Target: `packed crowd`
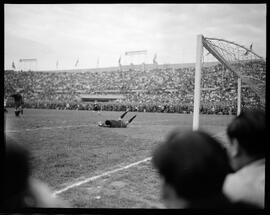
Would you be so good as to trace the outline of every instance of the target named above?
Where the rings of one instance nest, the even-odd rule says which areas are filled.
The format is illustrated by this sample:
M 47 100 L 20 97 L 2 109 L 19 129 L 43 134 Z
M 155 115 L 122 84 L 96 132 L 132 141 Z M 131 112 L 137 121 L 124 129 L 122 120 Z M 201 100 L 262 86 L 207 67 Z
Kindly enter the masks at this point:
M 196 209 L 265 209 L 265 145 L 266 141 L 265 116 L 264 112 L 257 110 L 252 111 L 245 111 L 231 121 L 226 130 L 228 142 L 222 142 L 203 131 L 184 131 L 177 129 L 173 130 L 162 143 L 158 144 L 151 154 L 153 154 L 152 163 L 157 172 L 160 176 L 161 201 L 165 208 Z M 8 136 L 6 136 L 6 153 L 4 165 L 4 181 L 3 192 L 0 201 L 0 209 L 7 214 L 17 212 L 17 213 L 26 208 L 53 208 L 72 207 L 67 200 L 63 200 L 57 196 L 53 196 L 51 188 L 45 183 L 34 178 L 31 174 L 32 169 L 30 165 L 31 153 L 26 147 L 26 145 L 18 143 Z
M 16 88 L 23 88 L 23 93 L 24 101 L 28 106 L 35 107 L 51 107 L 58 106 L 61 110 L 67 103 L 72 104 L 77 103 L 71 107 L 78 107 L 81 94 L 94 94 L 99 93 L 104 94 L 111 91 L 124 95 L 125 99 L 117 102 L 126 105 L 130 104 L 135 107 L 144 105 L 151 108 L 144 108 L 141 110 L 156 109 L 153 107 L 166 106 L 174 106 L 170 109 L 178 109 L 177 106 L 193 106 L 194 82 L 195 67 L 173 69 L 168 67 L 163 69 L 139 70 L 91 72 L 33 72 L 29 71 L 27 72 L 5 71 L 5 96 L 10 95 Z M 205 109 L 212 105 L 211 109 L 216 109 L 221 105 L 235 108 L 237 100 L 237 78 L 235 74 L 227 70 L 220 64 L 210 66 L 203 67 L 202 74 L 202 86 L 201 101 Z M 265 64 L 259 63 L 245 64 L 247 68 L 246 73 L 260 79 L 261 81 L 265 81 Z M 258 106 L 260 102 L 259 97 L 248 88 L 242 88 L 242 94 L 243 104 L 250 106 Z M 255 69 L 257 70 L 251 73 L 250 71 Z M 240 70 L 244 70 L 242 65 Z M 119 106 L 116 101 L 116 106 Z
M 259 60 L 255 60 L 257 61 L 249 61 L 241 64 L 240 67 L 238 64 L 237 66 L 242 74 L 246 76 L 250 76 L 250 75 L 254 78 L 260 80 L 265 81 L 266 77 L 266 73 L 263 71 L 266 71 L 266 64 Z

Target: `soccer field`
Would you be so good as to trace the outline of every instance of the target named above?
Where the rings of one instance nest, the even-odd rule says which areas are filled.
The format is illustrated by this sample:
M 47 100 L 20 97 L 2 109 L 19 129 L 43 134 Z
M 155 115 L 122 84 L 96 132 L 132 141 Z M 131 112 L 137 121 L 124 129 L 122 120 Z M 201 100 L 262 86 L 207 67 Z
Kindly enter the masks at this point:
M 97 122 L 109 119 L 117 119 L 123 112 L 101 112 L 61 110 L 29 109 L 25 109 L 22 117 L 16 119 L 13 108 L 6 114 L 6 132 L 16 140 L 27 146 L 32 152 L 33 175 L 48 184 L 56 195 L 68 201 L 73 208 L 146 208 L 161 207 L 160 200 L 160 184 L 158 175 L 152 167 L 151 158 L 153 149 L 162 141 L 171 130 L 178 127 L 183 131 L 192 129 L 192 115 L 181 114 L 129 112 L 124 119 L 128 119 L 137 114 L 136 119 L 126 128 L 102 128 L 97 126 Z M 200 128 L 209 132 L 225 142 L 224 131 L 233 116 L 223 115 L 201 115 L 200 120 Z

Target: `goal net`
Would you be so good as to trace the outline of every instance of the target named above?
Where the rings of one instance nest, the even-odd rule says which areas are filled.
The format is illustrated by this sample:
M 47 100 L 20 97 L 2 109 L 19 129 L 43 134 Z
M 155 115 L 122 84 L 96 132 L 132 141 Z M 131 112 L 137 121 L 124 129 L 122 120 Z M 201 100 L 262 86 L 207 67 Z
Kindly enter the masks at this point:
M 197 35 L 197 42 L 196 61 L 195 78 L 194 102 L 193 129 L 196 130 L 199 126 L 199 115 L 202 107 L 200 103 L 214 105 L 215 102 L 219 102 L 230 108 L 236 105 L 237 109 L 237 114 L 239 114 L 241 109 L 247 104 L 252 103 L 260 108 L 265 108 L 266 66 L 266 61 L 260 56 L 253 51 L 252 43 L 248 48 L 236 43 L 222 39 L 205 37 L 202 35 Z

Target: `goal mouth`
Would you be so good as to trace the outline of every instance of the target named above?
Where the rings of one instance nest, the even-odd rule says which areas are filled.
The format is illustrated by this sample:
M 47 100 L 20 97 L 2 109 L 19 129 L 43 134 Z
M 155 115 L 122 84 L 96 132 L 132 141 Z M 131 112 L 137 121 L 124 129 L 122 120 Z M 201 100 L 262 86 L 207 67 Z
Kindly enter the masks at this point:
M 194 104 L 193 129 L 197 129 L 199 124 L 200 101 L 201 97 L 201 90 L 205 94 L 206 91 L 201 89 L 215 89 L 216 86 L 200 86 L 204 84 L 204 82 L 200 80 L 206 75 L 207 69 L 205 69 L 206 59 L 210 58 L 220 65 L 224 71 L 221 75 L 227 78 L 227 82 L 229 81 L 231 86 L 227 88 L 238 93 L 232 100 L 237 99 L 237 114 L 241 111 L 240 109 L 243 104 L 242 100 L 246 97 L 241 97 L 241 93 L 245 88 L 244 92 L 249 91 L 254 96 L 259 108 L 261 109 L 265 109 L 265 102 L 266 70 L 266 63 L 265 59 L 257 54 L 253 49 L 253 42 L 248 48 L 235 42 L 222 39 L 206 37 L 202 35 L 197 35 L 196 65 L 195 74 Z

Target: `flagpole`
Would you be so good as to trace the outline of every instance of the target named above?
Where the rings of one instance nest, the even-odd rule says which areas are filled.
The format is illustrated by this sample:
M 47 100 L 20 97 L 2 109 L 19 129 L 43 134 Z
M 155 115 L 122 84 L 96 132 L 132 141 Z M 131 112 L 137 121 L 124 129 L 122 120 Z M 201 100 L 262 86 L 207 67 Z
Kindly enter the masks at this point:
M 79 58 L 77 58 L 77 61 L 75 62 L 75 66 L 76 68 L 79 62 Z M 74 69 L 75 69 L 75 68 L 74 67 Z
M 98 56 L 97 63 L 97 68 L 99 68 L 99 58 Z

